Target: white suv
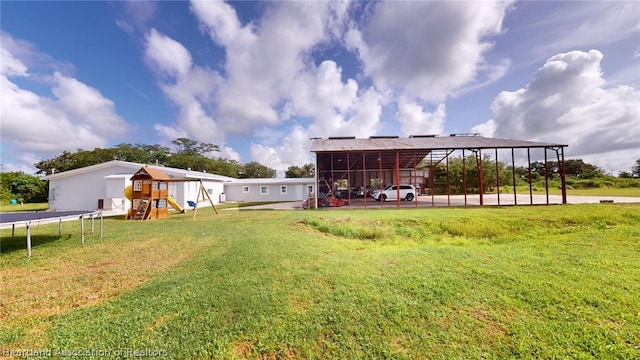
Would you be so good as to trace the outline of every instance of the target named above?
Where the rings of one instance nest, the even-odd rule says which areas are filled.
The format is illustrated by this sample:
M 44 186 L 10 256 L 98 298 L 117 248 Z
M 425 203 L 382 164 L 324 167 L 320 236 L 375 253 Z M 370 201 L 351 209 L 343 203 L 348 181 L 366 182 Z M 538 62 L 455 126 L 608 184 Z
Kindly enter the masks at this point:
M 388 199 L 393 200 L 397 200 L 398 190 L 396 185 L 390 185 L 381 190 L 379 189 L 373 190 L 371 196 L 377 201 L 385 201 Z M 414 185 L 406 185 L 402 184 L 399 191 L 401 200 L 405 200 L 410 201 L 414 200 L 416 196 L 416 191 Z

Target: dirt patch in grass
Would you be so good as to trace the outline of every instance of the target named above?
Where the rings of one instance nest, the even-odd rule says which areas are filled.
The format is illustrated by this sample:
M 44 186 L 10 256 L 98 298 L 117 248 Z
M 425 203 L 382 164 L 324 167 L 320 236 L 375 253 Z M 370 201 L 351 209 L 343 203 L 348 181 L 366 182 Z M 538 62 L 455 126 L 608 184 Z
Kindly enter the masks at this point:
M 477 307 L 474 309 L 470 309 L 472 318 L 477 321 L 483 324 L 484 330 L 484 335 L 489 338 L 492 343 L 495 336 L 502 338 L 508 336 L 508 332 L 504 324 L 494 317 L 486 308 L 482 307 Z
M 311 304 L 311 300 L 302 298 L 293 290 L 290 294 L 289 298 L 290 306 L 293 311 L 297 313 L 307 313 Z
M 144 329 L 148 332 L 151 332 L 159 326 L 163 325 L 172 319 L 177 315 L 176 313 L 172 313 L 170 314 L 166 314 L 161 316 L 154 320 L 152 324 L 151 324 L 146 328 Z
M 254 351 L 257 342 L 244 339 L 240 339 L 232 344 L 232 353 L 240 358 L 245 359 L 275 360 L 280 359 L 298 359 L 300 358 L 294 348 L 286 346 L 279 350 L 268 351 L 263 353 Z
M 90 247 L 79 247 L 66 249 L 62 257 L 43 260 L 26 266 L 10 267 L 0 270 L 0 319 L 3 323 L 2 327 L 10 327 L 14 324 L 29 323 L 34 319 L 63 313 L 71 309 L 95 305 L 139 286 L 152 276 L 164 271 L 189 258 L 200 249 L 194 246 L 177 248 L 179 243 L 167 243 L 167 239 L 152 239 L 148 240 L 114 244 L 110 243 L 95 244 Z
M 242 358 L 247 358 L 251 356 L 254 345 L 251 341 L 245 339 L 241 339 L 233 343 L 232 348 L 232 353 Z

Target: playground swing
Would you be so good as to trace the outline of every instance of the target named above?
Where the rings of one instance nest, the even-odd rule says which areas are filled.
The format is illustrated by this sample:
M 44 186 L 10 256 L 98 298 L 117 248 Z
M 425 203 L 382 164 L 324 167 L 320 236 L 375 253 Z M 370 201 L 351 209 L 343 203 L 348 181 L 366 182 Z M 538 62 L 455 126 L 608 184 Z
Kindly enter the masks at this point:
M 214 203 L 209 194 L 204 187 L 204 186 L 201 180 L 198 180 L 200 186 L 199 189 L 197 198 L 195 202 L 190 200 L 187 201 L 188 205 L 193 208 L 193 218 L 192 218 L 194 221 L 197 213 L 198 205 L 199 202 L 206 201 L 208 200 L 213 208 L 217 216 L 219 213 Z

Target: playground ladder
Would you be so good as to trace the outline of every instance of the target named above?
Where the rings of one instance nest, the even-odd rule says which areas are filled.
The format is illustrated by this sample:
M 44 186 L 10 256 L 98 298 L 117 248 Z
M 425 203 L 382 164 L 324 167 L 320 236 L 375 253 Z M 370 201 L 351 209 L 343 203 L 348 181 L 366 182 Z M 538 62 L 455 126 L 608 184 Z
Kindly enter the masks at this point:
M 150 202 L 149 199 L 141 199 L 135 214 L 134 220 L 144 220 L 147 213 Z

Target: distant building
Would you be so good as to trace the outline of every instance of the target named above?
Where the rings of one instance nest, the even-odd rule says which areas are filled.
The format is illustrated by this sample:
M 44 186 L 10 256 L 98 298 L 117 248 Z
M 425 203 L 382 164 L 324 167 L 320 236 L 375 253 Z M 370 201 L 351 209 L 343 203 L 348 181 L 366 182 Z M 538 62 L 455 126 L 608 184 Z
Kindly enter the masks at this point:
M 315 178 L 270 178 L 268 179 L 235 179 L 231 182 L 225 184 L 225 193 L 228 200 L 244 202 L 269 201 L 302 201 L 310 195 L 314 193 L 314 188 Z

